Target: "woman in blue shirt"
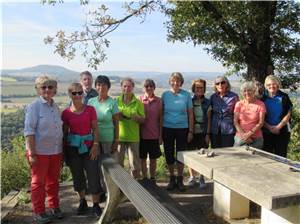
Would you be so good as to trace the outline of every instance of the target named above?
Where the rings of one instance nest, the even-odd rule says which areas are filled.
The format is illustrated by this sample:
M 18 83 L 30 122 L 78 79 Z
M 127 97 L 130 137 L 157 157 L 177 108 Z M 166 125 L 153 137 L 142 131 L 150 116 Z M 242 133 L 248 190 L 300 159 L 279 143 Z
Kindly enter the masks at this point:
M 234 116 L 234 110 L 235 104 L 240 100 L 237 94 L 231 91 L 231 86 L 228 79 L 224 76 L 220 76 L 215 79 L 214 85 L 215 93 L 211 96 L 210 100 L 211 104 L 211 109 L 209 112 L 209 118 L 207 134 L 211 134 L 211 147 L 214 148 L 229 147 L 233 146 L 235 133 L 236 132 L 233 121 Z
M 174 168 L 175 160 L 177 152 L 185 150 L 187 146 L 187 143 L 191 141 L 193 137 L 193 129 L 194 121 L 193 117 L 192 100 L 189 92 L 185 90 L 181 89 L 184 81 L 182 74 L 177 72 L 170 74 L 169 82 L 171 89 L 166 91 L 162 94 L 163 110 L 163 140 L 165 156 L 169 171 L 170 175 L 170 181 L 167 187 L 167 190 L 172 190 L 176 187 L 181 191 L 185 190 L 183 183 L 183 171 L 184 165 L 177 160 L 177 172 L 178 176 L 175 179 Z
M 292 107 L 292 103 L 288 95 L 280 90 L 281 84 L 280 79 L 273 75 L 270 75 L 266 77 L 264 85 L 266 90 L 262 100 L 265 104 L 267 110 L 265 120 L 263 131 L 264 143 L 263 149 L 274 154 L 285 157 L 287 156 L 287 149 L 290 138 L 290 122 Z

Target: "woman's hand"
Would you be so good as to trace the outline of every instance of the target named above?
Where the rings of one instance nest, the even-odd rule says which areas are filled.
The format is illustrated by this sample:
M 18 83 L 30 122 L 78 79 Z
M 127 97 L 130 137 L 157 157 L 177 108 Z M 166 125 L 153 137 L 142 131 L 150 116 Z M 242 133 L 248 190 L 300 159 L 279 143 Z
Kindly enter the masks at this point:
M 207 146 L 209 146 L 210 140 L 210 134 L 206 134 L 205 138 L 205 142 Z
M 111 146 L 111 154 L 113 154 L 116 150 L 117 152 L 119 142 L 118 141 L 114 141 Z
M 90 151 L 90 159 L 92 160 L 96 160 L 98 155 L 98 145 L 94 144 L 93 145 Z
M 275 134 L 279 134 L 280 132 L 280 128 L 277 124 L 277 126 L 270 126 L 269 130 L 270 130 L 271 133 Z
M 187 140 L 189 144 L 192 140 L 193 138 L 193 133 L 191 132 L 188 133 L 188 137 Z
M 35 155 L 29 155 L 28 158 L 29 165 L 32 166 L 36 165 L 38 161 L 37 158 L 37 156 Z

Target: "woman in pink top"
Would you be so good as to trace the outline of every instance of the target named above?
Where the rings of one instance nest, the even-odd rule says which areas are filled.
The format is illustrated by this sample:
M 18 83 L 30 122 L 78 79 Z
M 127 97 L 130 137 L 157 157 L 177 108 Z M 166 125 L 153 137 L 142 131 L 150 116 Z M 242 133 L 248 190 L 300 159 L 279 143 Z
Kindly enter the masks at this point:
M 76 214 L 81 215 L 86 212 L 88 207 L 85 195 L 87 188 L 92 195 L 93 207 L 93 212 L 97 218 L 101 216 L 102 211 L 99 205 L 99 194 L 104 192 L 100 183 L 98 164 L 99 129 L 98 131 L 97 116 L 94 107 L 83 104 L 83 88 L 80 83 L 72 83 L 67 90 L 72 101 L 71 105 L 62 112 L 64 139 L 64 153 L 66 162 L 70 168 L 72 174 L 74 191 L 78 192 L 80 200 L 79 206 Z
M 146 79 L 144 82 L 144 95 L 140 96 L 140 101 L 144 104 L 145 112 L 145 117 L 146 115 L 145 121 L 141 126 L 140 152 L 141 165 L 142 169 L 143 178 L 147 180 L 147 168 L 146 164 L 147 156 L 149 153 L 150 163 L 150 179 L 155 182 L 156 168 L 156 159 L 161 156 L 160 145 L 162 142 L 162 103 L 160 98 L 154 95 L 155 85 L 154 81 L 150 79 Z
M 234 146 L 238 146 L 247 145 L 257 148 L 261 149 L 263 145 L 263 138 L 261 129 L 262 125 L 263 127 L 266 110 L 264 103 L 255 97 L 256 89 L 256 85 L 252 82 L 244 82 L 241 87 L 241 92 L 243 96 L 243 100 L 239 101 L 236 105 L 234 111 L 234 124 L 237 131 L 235 137 L 235 141 Z

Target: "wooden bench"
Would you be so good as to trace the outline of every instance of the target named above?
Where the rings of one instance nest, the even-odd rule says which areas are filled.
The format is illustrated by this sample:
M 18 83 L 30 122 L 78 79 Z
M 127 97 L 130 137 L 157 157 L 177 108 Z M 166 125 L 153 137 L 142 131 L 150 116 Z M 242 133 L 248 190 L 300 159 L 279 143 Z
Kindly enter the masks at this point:
M 177 203 L 161 189 L 157 186 L 149 181 L 143 181 L 139 183 L 112 158 L 108 156 L 104 156 L 101 160 L 104 179 L 106 184 L 108 193 L 107 202 L 102 215 L 100 218 L 99 223 L 111 223 L 114 218 L 114 214 L 118 205 L 122 199 L 124 194 L 131 202 L 145 219 L 150 223 L 159 224 L 168 223 L 173 224 L 202 223 L 192 219 L 190 215 L 185 212 L 184 208 Z M 208 222 L 201 222 L 206 223 Z
M 231 148 L 221 148 L 212 150 L 217 154 L 213 157 L 207 157 L 206 154 L 199 154 L 198 150 L 194 151 L 178 152 L 177 159 L 207 177 L 214 180 L 214 213 L 226 219 L 249 217 L 249 199 L 262 207 L 261 224 L 288 223 L 300 223 L 300 172 L 292 172 L 287 165 L 279 162 L 259 155 L 253 154 L 244 147 L 233 147 Z

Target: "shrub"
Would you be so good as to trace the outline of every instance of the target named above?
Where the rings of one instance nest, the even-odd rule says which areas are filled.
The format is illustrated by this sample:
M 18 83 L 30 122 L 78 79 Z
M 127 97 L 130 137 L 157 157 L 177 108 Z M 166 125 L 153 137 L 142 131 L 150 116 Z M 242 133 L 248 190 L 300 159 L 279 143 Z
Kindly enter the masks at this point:
M 30 178 L 30 174 L 28 164 L 25 156 L 24 143 L 24 136 L 19 136 L 14 138 L 11 142 L 13 146 L 14 150 L 12 151 L 5 151 L 1 150 L 1 156 L 2 160 L 1 169 L 1 198 L 14 189 L 20 190 L 20 189 L 28 186 Z
M 292 159 L 293 160 L 300 161 L 300 111 L 299 106 L 298 104 L 294 102 L 294 105 L 292 113 L 292 123 L 291 127 L 292 129 L 291 134 L 291 138 L 290 142 L 288 146 L 288 158 Z

